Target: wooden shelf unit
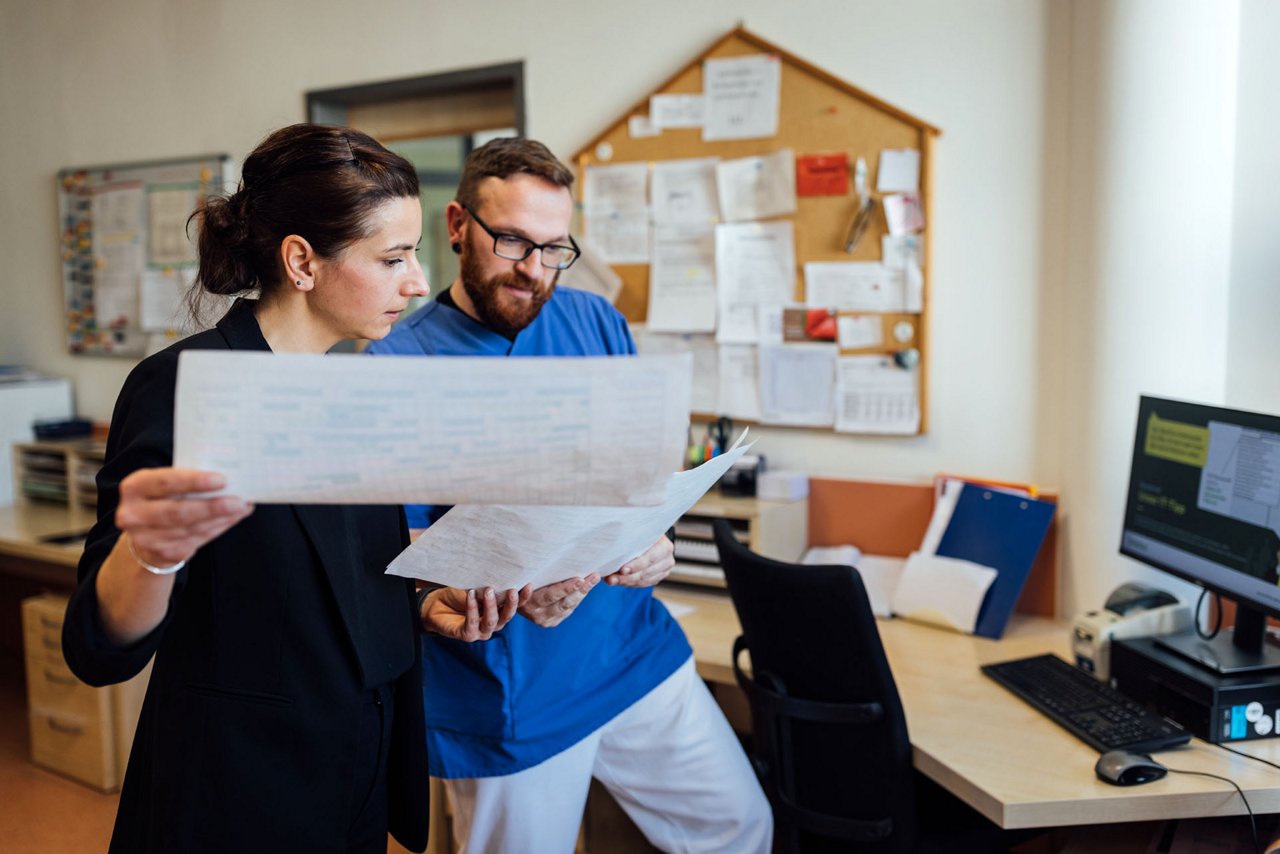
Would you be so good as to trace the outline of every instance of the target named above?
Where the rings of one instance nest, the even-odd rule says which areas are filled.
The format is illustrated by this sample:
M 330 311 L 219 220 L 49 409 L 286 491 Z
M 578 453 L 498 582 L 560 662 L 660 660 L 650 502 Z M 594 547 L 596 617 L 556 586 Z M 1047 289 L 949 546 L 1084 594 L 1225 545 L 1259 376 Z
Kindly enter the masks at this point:
M 715 519 L 728 519 L 740 540 L 757 553 L 781 561 L 799 561 L 807 547 L 808 533 L 808 500 L 786 501 L 766 501 L 751 497 L 724 496 L 717 492 L 709 492 L 676 523 L 676 567 L 668 578 L 672 581 L 723 588 L 725 584 L 715 549 L 711 526 Z
M 65 505 L 74 508 L 92 508 L 96 506 L 97 494 L 95 478 L 105 459 L 105 444 L 92 440 L 71 440 L 15 443 L 12 448 L 15 497 L 20 502 L 46 502 Z

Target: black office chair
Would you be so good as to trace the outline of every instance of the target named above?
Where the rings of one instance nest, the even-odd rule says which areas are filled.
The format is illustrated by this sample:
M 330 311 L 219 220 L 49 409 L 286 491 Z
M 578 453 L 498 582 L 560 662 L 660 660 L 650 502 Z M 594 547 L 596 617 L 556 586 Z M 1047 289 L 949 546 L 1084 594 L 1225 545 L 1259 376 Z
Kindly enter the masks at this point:
M 789 852 L 841 851 L 874 854 L 926 851 L 999 852 L 1029 835 L 1009 835 L 914 770 L 904 712 L 860 575 L 849 566 L 809 566 L 789 564 L 761 557 L 740 544 L 727 521 L 717 520 L 713 527 L 725 578 L 744 632 L 734 644 L 734 671 L 750 703 L 753 722 L 752 760 L 774 810 L 778 850 Z M 745 675 L 739 661 L 742 651 L 750 652 L 752 676 Z

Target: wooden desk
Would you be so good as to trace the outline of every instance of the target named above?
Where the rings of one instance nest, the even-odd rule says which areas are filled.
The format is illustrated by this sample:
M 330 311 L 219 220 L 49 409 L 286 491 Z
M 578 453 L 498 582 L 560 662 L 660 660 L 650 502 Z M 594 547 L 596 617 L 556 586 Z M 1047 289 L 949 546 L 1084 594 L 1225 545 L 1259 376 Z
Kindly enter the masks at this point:
M 61 544 L 49 542 L 49 538 L 86 533 L 96 519 L 91 509 L 71 510 L 61 505 L 32 502 L 0 507 L 0 572 L 36 581 L 56 588 L 69 590 L 75 587 L 75 571 L 82 549 L 82 543 Z
M 1221 781 L 1173 773 L 1157 782 L 1130 788 L 1115 787 L 1096 780 L 1093 769 L 1098 753 L 979 672 L 980 664 L 1052 651 L 1068 659 L 1068 623 L 1016 614 L 1003 641 L 976 638 L 897 619 L 879 621 L 880 632 L 905 709 L 916 767 L 1001 826 L 1009 829 L 1110 823 L 1244 814 L 1244 806 L 1234 789 Z M 693 606 L 697 610 L 678 619 L 693 646 L 699 674 L 709 681 L 734 685 L 730 659 L 733 640 L 741 631 L 730 601 L 721 594 L 663 586 L 656 593 L 664 602 Z M 1195 738 L 1186 748 L 1160 753 L 1156 758 L 1169 767 L 1217 774 L 1234 780 L 1243 790 L 1254 813 L 1280 813 L 1280 770 L 1237 756 Z M 1280 764 L 1280 738 L 1231 746 Z
M 0 508 L 0 655 L 20 664 L 23 659 L 23 636 L 20 617 L 20 604 L 23 599 L 44 592 L 70 593 L 76 585 L 76 568 L 82 548 L 80 544 L 62 545 L 46 542 L 47 538 L 86 531 L 95 520 L 89 511 L 71 511 L 64 506 L 39 502 L 30 502 Z

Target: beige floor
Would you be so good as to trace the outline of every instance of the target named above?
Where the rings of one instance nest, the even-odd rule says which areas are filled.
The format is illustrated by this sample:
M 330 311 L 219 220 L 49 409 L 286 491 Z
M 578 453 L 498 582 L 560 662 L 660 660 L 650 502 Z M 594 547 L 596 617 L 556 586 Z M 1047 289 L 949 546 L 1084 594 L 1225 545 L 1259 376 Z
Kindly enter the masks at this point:
M 0 662 L 0 838 L 3 849 L 11 854 L 47 854 L 101 852 L 107 849 L 119 795 L 104 795 L 82 784 L 41 769 L 31 763 L 26 710 L 26 693 L 21 663 L 6 656 Z

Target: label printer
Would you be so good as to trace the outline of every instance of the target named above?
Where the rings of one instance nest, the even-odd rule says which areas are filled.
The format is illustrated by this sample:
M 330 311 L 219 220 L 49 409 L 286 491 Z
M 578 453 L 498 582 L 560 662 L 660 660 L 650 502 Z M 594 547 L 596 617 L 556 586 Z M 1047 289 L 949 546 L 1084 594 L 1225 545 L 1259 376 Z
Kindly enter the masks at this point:
M 1102 609 L 1089 610 L 1077 616 L 1073 623 L 1071 641 L 1077 666 L 1104 682 L 1110 678 L 1110 649 L 1112 639 L 1165 635 L 1189 630 L 1193 625 L 1190 608 L 1165 591 L 1137 583 L 1125 583 L 1112 592 Z

